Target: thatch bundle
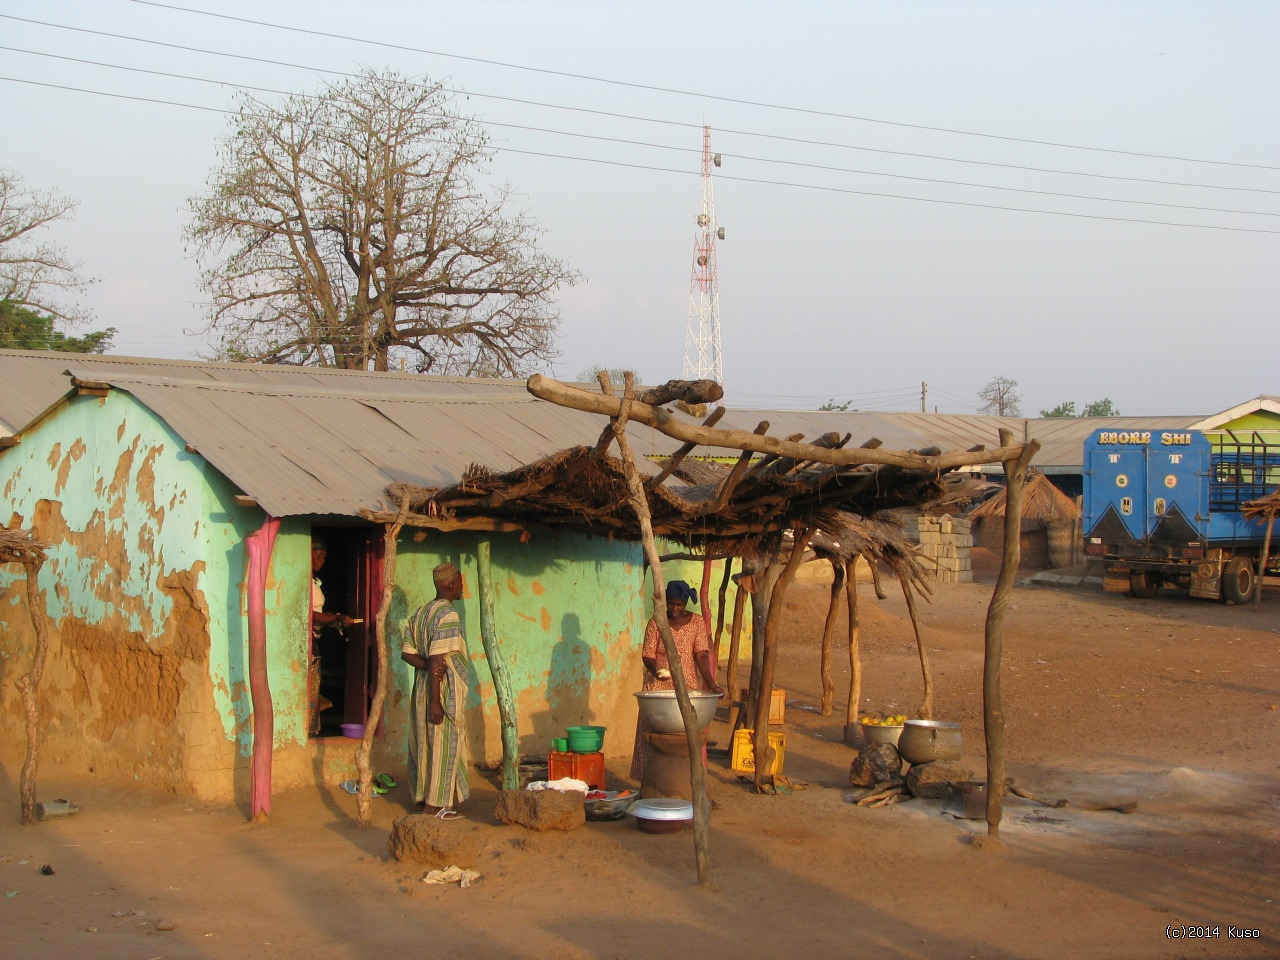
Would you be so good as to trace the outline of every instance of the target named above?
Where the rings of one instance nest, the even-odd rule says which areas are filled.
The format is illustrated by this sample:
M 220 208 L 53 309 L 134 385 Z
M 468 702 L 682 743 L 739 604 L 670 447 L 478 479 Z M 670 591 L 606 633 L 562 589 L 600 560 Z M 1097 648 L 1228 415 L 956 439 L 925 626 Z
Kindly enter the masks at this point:
M 713 462 L 684 462 L 666 482 L 648 485 L 654 533 L 687 544 L 697 544 L 722 555 L 739 552 L 796 524 L 824 527 L 837 508 L 863 518 L 894 507 L 923 505 L 950 493 L 966 482 L 960 475 L 915 471 L 888 465 L 829 466 L 765 456 L 735 470 Z M 411 512 L 407 522 L 414 523 L 414 515 L 433 520 L 488 518 L 524 524 L 536 523 L 627 539 L 639 539 L 638 524 L 630 502 L 622 461 L 584 445 L 565 450 L 502 474 L 474 464 L 456 485 L 442 488 L 424 488 L 402 483 L 387 487 L 392 502 L 405 504 Z M 885 535 L 865 532 L 869 544 L 892 540 Z M 840 529 L 852 529 L 846 521 Z
M 35 539 L 34 532 L 17 528 L 0 527 L 0 563 L 16 562 L 25 564 L 29 563 L 42 564 L 46 558 L 46 550 L 48 545 Z
M 1251 519 L 1267 520 L 1272 516 L 1280 514 L 1280 488 L 1270 494 L 1242 504 L 1242 512 L 1246 518 Z

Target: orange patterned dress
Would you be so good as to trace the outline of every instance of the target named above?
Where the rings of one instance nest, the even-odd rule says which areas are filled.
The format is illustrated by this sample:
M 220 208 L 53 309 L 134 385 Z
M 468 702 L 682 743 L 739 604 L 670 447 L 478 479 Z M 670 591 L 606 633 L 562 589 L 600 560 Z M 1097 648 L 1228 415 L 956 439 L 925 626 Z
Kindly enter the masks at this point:
M 695 614 L 683 626 L 671 629 L 687 688 L 693 690 L 702 690 L 703 682 L 696 664 L 695 655 L 700 652 L 710 652 L 710 643 L 704 618 Z M 646 628 L 642 656 L 655 659 L 658 669 L 669 669 L 669 663 L 656 620 L 651 618 Z M 631 776 L 636 781 L 642 780 L 646 763 L 653 750 L 644 735 L 650 731 L 642 718 L 638 717 Z M 675 689 L 671 678 L 658 679 L 646 671 L 642 687 L 645 691 Z

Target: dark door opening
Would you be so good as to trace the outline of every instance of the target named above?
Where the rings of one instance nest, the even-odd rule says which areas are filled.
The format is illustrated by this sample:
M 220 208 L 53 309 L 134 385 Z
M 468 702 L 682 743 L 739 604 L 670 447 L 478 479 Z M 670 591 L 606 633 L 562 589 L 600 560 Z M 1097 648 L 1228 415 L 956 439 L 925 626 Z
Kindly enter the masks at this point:
M 363 724 L 368 716 L 375 678 L 375 619 L 380 598 L 383 540 L 380 531 L 358 527 L 312 526 L 313 543 L 322 538 L 327 550 L 323 565 L 315 575 L 320 580 L 325 612 L 342 613 L 360 622 L 338 629 L 334 627 L 312 628 L 312 656 L 319 661 L 319 698 L 318 730 L 312 736 L 326 737 L 342 735 L 341 724 Z

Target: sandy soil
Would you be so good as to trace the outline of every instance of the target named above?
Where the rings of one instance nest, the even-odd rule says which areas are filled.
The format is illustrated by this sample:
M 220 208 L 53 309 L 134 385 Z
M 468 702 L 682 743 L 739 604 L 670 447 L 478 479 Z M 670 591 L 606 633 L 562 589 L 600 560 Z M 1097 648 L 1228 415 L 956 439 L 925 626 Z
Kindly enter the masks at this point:
M 492 820 L 494 788 L 479 775 L 458 830 L 471 831 L 481 845 L 478 886 L 424 886 L 424 868 L 387 859 L 387 830 L 409 805 L 403 786 L 375 804 L 375 828 L 354 827 L 354 796 L 298 789 L 277 798 L 269 824 L 249 826 L 238 809 L 207 807 L 148 790 L 144 784 L 109 782 L 64 770 L 43 771 L 41 797 L 72 797 L 83 809 L 73 818 L 21 828 L 10 818 L 0 828 L 0 955 L 16 957 L 191 958 L 361 958 L 426 953 L 452 957 L 603 958 L 661 957 L 1090 958 L 1272 957 L 1280 955 L 1280 585 L 1272 582 L 1260 612 L 1169 595 L 1146 603 L 1091 590 L 1019 589 L 1008 615 L 1004 677 L 1009 774 L 1037 795 L 1071 801 L 1058 810 L 1009 797 L 998 848 L 979 842 L 986 825 L 956 818 L 953 804 L 915 800 L 882 811 L 854 808 L 846 782 L 853 751 L 842 744 L 843 696 L 830 718 L 817 715 L 819 642 L 827 590 L 798 584 L 789 599 L 779 678 L 788 691 L 787 774 L 810 785 L 785 796 L 754 796 L 721 761 L 711 766 L 716 892 L 695 887 L 691 835 L 648 836 L 628 822 L 590 824 L 569 834 L 536 834 Z M 963 724 L 968 764 L 983 772 L 980 687 L 982 631 L 990 583 L 941 587 L 923 613 L 937 681 L 937 715 Z M 865 708 L 911 713 L 920 697 L 919 667 L 900 595 L 878 604 L 864 596 Z M 16 768 L 0 780 L 0 808 L 17 812 Z M 1088 812 L 1084 805 L 1137 800 L 1136 813 Z M 1206 926 L 1209 937 L 1170 939 L 1167 930 Z M 609 765 L 620 786 L 628 760 L 616 757 Z M 847 690 L 847 665 L 840 655 L 836 689 Z M 1241 929 L 1259 931 L 1257 939 L 1230 936 Z

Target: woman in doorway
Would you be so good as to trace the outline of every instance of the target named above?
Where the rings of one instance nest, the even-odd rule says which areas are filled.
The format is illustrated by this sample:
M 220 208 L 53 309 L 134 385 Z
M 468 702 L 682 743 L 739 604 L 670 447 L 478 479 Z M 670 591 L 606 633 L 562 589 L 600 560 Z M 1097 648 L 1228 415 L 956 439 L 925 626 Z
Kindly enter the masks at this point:
M 715 680 L 708 633 L 704 619 L 688 611 L 689 604 L 698 602 L 697 592 L 684 580 L 673 580 L 667 584 L 665 594 L 667 615 L 686 686 L 690 689 L 723 692 Z M 643 690 L 674 690 L 674 685 L 669 662 L 656 618 L 651 618 L 646 628 L 642 653 L 644 667 Z M 638 718 L 631 777 L 638 781 L 643 778 L 645 767 L 653 749 L 644 735 L 650 731 L 642 718 Z

